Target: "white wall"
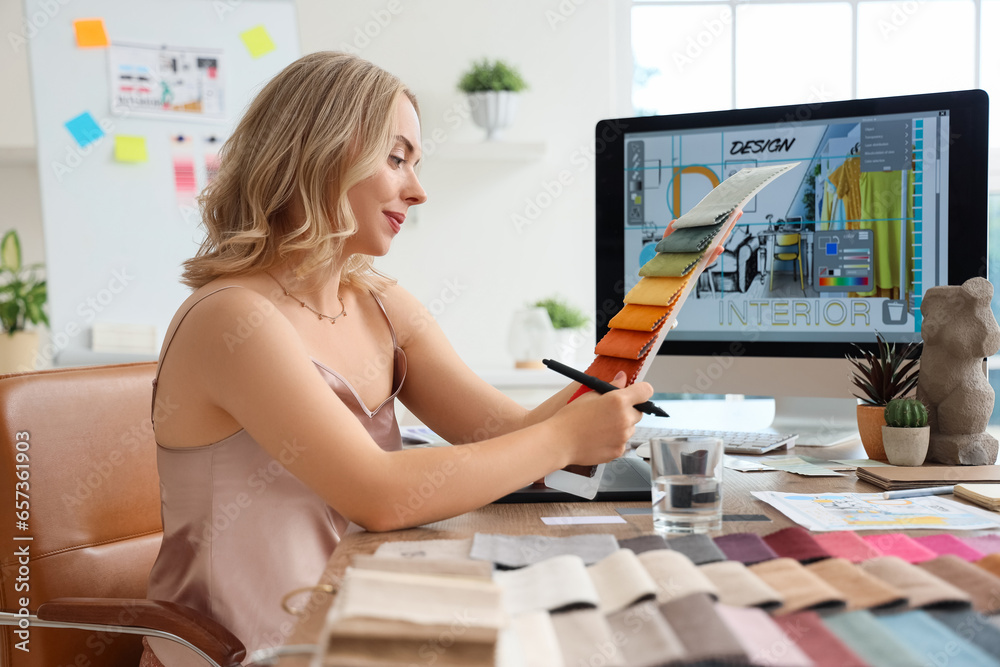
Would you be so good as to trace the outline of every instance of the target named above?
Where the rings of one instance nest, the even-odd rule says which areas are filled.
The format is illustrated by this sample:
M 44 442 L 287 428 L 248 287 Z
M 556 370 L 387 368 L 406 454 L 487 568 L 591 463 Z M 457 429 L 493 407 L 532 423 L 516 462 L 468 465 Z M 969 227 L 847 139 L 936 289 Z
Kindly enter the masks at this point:
M 514 0 L 502 3 L 477 3 L 459 0 L 360 0 L 349 2 L 301 0 L 297 3 L 302 53 L 348 47 L 401 77 L 420 98 L 425 143 L 436 135 L 439 147 L 428 151 L 421 176 L 430 200 L 407 221 L 390 254 L 379 264 L 431 308 L 462 357 L 477 370 L 511 367 L 506 341 L 511 313 L 529 301 L 557 293 L 589 311 L 593 309 L 594 254 L 593 163 L 589 156 L 596 120 L 629 113 L 618 103 L 624 81 L 615 75 L 616 29 L 622 23 L 611 0 Z M 454 87 L 460 73 L 474 58 L 503 57 L 519 67 L 532 88 L 522 96 L 517 124 L 504 137 L 511 142 L 546 142 L 546 156 L 532 161 L 448 160 L 448 148 L 481 141 L 484 132 L 461 117 L 463 98 Z M 0 106 L 0 228 L 19 228 L 28 260 L 41 260 L 41 221 L 37 177 L 22 163 L 12 164 L 34 142 L 25 49 L 0 45 L 0 85 L 11 103 Z M 5 0 L 0 8 L 0 35 L 22 34 L 21 2 Z M 517 225 L 516 214 L 530 224 Z

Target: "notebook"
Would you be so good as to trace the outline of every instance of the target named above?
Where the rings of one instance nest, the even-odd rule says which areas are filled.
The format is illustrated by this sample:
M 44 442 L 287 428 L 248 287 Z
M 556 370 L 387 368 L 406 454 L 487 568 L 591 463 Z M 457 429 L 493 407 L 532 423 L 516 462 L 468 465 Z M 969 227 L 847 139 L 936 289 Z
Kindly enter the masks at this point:
M 1000 510 L 1000 484 L 1000 480 L 995 480 L 995 482 L 988 484 L 956 484 L 954 491 L 954 495 L 994 511 Z
M 953 485 L 968 482 L 980 482 L 984 483 L 1000 481 L 1000 465 L 984 465 L 980 466 L 930 466 L 908 467 L 858 467 L 856 471 L 859 480 L 868 482 L 884 490 L 896 490 L 938 486 Z

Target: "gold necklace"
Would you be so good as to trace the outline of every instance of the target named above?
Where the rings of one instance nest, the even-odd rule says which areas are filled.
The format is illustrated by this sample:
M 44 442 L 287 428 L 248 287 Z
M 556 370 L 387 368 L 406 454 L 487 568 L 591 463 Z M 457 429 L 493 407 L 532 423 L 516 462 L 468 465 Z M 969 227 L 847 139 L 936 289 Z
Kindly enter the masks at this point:
M 305 308 L 316 314 L 319 320 L 327 319 L 334 326 L 337 320 L 346 315 L 346 307 L 341 296 L 337 294 L 343 310 L 338 314 L 334 316 L 327 315 L 313 308 L 297 297 L 289 292 L 269 271 L 265 271 L 279 286 L 285 295 L 291 298 L 299 303 L 301 307 Z

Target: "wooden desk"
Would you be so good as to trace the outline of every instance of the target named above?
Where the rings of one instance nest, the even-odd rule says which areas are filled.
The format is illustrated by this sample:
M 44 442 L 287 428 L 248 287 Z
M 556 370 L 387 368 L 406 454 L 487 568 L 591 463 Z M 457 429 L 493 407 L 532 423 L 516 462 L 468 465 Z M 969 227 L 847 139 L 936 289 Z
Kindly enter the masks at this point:
M 360 530 L 348 532 L 331 558 L 320 583 L 336 585 L 354 554 L 372 554 L 382 542 L 397 541 L 468 538 L 477 533 L 531 534 L 557 536 L 592 533 L 610 533 L 621 539 L 653 534 L 652 515 L 625 515 L 626 524 L 600 524 L 565 526 L 548 526 L 539 521 L 542 516 L 608 516 L 616 514 L 616 508 L 647 508 L 650 502 L 612 503 L 581 502 L 577 503 L 512 504 L 493 504 L 463 515 L 417 528 L 386 533 L 370 533 Z M 742 473 L 726 469 L 724 473 L 723 499 L 724 515 L 765 515 L 770 521 L 724 521 L 721 533 L 752 532 L 764 535 L 786 527 L 797 525 L 772 507 L 750 495 L 752 491 L 775 491 L 809 493 L 839 492 L 870 493 L 879 491 L 874 485 L 858 481 L 853 474 L 843 477 L 806 477 L 779 471 Z M 312 644 L 316 642 L 333 598 L 330 593 L 315 593 L 308 601 L 287 644 Z M 797 447 L 791 453 L 830 459 L 865 458 L 860 442 L 828 448 Z M 306 667 L 308 659 L 288 657 L 278 663 L 283 667 Z M 906 531 L 913 535 L 937 533 L 942 531 Z M 864 531 L 873 534 L 881 531 Z

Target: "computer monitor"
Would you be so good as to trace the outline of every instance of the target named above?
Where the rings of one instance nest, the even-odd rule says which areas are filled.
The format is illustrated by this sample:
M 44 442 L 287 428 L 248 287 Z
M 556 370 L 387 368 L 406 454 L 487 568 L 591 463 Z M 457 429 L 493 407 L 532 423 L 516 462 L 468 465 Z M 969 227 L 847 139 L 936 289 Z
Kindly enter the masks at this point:
M 970 91 L 600 121 L 596 129 L 596 299 L 598 340 L 606 333 L 608 320 L 622 307 L 622 297 L 639 279 L 638 268 L 651 258 L 670 221 L 691 208 L 717 184 L 743 167 L 799 162 L 750 201 L 725 245 L 725 252 L 700 277 L 678 315 L 678 326 L 669 333 L 646 377 L 658 392 L 771 396 L 776 398 L 775 429 L 800 432 L 800 444 L 829 442 L 856 428 L 851 368 L 844 356 L 853 352 L 852 343 L 873 348 L 876 330 L 897 344 L 920 339 L 920 300 L 928 288 L 987 275 L 987 175 L 988 99 L 985 91 Z

